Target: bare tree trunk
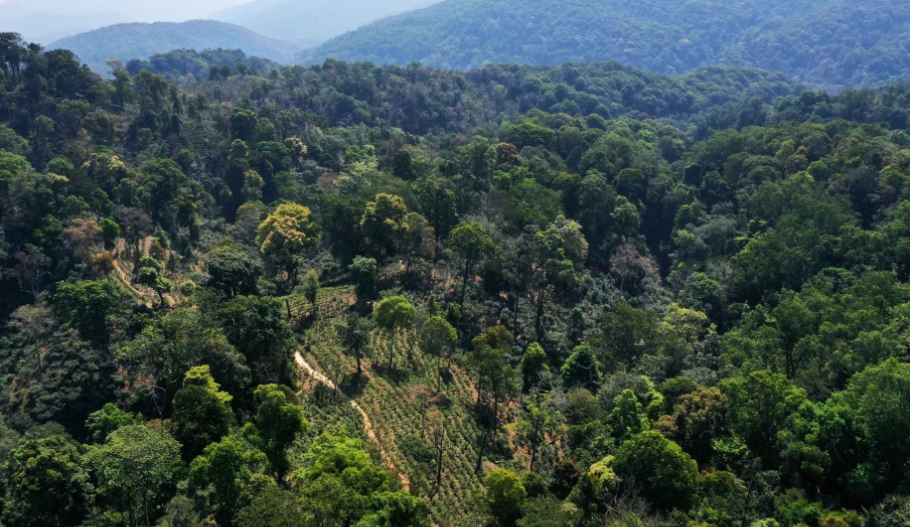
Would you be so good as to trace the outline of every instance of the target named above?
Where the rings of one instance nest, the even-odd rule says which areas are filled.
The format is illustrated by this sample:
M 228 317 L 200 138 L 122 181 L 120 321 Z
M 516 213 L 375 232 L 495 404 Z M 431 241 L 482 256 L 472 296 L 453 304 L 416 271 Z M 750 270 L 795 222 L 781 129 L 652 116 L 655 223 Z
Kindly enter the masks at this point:
M 437 393 L 438 395 L 441 391 L 441 357 L 438 353 L 437 356 L 437 362 L 436 360 L 437 368 Z
M 361 356 L 359 347 L 358 347 L 354 349 L 357 363 L 357 371 L 358 377 L 362 376 Z
M 482 468 L 482 463 L 487 440 L 487 434 L 484 430 L 481 433 L 480 443 L 478 451 L 478 456 L 475 467 L 475 473 L 480 475 Z

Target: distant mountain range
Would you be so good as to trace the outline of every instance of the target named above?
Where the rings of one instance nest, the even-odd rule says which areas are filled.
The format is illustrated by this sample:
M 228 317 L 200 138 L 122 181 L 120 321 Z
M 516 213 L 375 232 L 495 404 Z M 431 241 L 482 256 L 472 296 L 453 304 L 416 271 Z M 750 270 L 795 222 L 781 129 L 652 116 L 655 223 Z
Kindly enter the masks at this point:
M 146 59 L 154 55 L 180 49 L 202 50 L 223 48 L 228 49 L 240 49 L 248 55 L 258 56 L 282 63 L 290 63 L 296 47 L 290 43 L 267 38 L 243 27 L 216 21 L 197 20 L 181 23 L 140 23 L 118 24 L 59 40 L 49 45 L 47 49 L 70 49 L 96 72 L 107 73 L 106 61 L 117 58 L 126 62 L 132 59 Z
M 330 39 L 370 23 L 389 16 L 432 5 L 440 0 L 259 0 L 233 7 L 211 16 L 216 20 L 241 25 L 268 37 L 295 42 L 304 47 L 318 45 Z
M 45 45 L 59 39 L 115 24 L 133 22 L 154 22 L 161 21 L 180 22 L 192 19 L 206 18 L 214 12 L 228 6 L 249 0 L 28 0 L 0 0 L 0 32 L 18 32 L 28 41 Z
M 132 22 L 130 18 L 120 13 L 112 11 L 104 11 L 82 15 L 58 15 L 43 13 L 31 14 L 12 19 L 2 18 L 0 25 L 0 31 L 10 31 L 18 33 L 27 41 L 45 45 L 65 37 L 116 24 Z
M 378 21 L 297 55 L 300 62 L 313 63 L 329 58 L 401 65 L 418 61 L 430 66 L 468 70 L 490 63 L 559 64 L 569 61 L 593 62 L 611 60 L 661 74 L 678 74 L 713 64 L 748 66 L 781 72 L 812 85 L 831 88 L 889 83 L 910 75 L 910 4 L 904 0 L 759 0 L 513 0 L 448 0 L 427 8 Z

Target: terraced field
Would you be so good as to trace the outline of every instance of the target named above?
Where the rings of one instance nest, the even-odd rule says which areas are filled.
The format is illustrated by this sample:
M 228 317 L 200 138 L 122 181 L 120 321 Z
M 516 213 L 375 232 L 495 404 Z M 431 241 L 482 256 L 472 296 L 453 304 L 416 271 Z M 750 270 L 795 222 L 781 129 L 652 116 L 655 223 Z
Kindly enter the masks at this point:
M 416 332 L 401 332 L 395 340 L 394 367 L 390 370 L 387 365 L 392 343 L 390 336 L 381 330 L 372 331 L 363 361 L 364 375 L 358 382 L 356 375 L 356 359 L 340 345 L 334 326 L 348 301 L 347 289 L 321 292 L 319 299 L 319 317 L 313 327 L 301 334 L 301 349 L 307 356 L 307 361 L 358 403 L 369 416 L 377 438 L 396 469 L 405 472 L 413 493 L 429 499 L 435 524 L 441 526 L 482 526 L 483 522 L 476 502 L 483 493 L 480 478 L 474 473 L 478 431 L 469 412 L 475 401 L 476 393 L 466 372 L 454 363 L 441 394 L 436 394 L 435 358 L 425 355 L 417 344 Z M 445 429 L 442 482 L 440 489 L 435 489 L 435 463 L 421 463 L 407 456 L 401 449 L 402 438 L 415 435 L 428 444 L 433 444 L 432 431 L 433 427 Z M 289 299 L 293 313 L 308 311 L 308 304 L 297 299 Z

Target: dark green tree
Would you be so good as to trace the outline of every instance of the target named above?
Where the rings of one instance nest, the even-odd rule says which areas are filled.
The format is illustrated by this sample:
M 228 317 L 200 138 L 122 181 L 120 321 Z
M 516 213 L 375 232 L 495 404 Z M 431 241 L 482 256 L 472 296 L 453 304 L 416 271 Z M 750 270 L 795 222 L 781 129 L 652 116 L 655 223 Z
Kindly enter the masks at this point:
M 669 511 L 673 509 L 686 510 L 696 496 L 698 471 L 696 462 L 690 457 L 676 444 L 654 431 L 647 431 L 633 437 L 622 445 L 617 452 L 613 465 L 616 475 L 620 477 L 624 483 L 633 487 L 638 494 L 660 510 Z
M 91 509 L 93 498 L 93 490 L 90 476 L 83 464 L 84 448 L 70 438 L 58 434 L 45 438 L 27 439 L 11 452 L 4 465 L 6 495 L 2 517 L 6 524 L 18 526 L 53 527 L 64 525 L 80 525 Z

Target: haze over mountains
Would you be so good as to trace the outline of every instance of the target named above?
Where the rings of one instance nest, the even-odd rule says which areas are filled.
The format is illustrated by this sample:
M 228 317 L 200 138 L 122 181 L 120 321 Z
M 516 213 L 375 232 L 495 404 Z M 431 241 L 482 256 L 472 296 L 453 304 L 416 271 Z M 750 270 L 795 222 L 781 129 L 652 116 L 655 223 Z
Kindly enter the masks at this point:
M 416 60 L 431 66 L 467 70 L 491 63 L 558 64 L 568 61 L 595 61 L 612 60 L 658 73 L 677 74 L 710 64 L 730 64 L 776 70 L 819 86 L 869 85 L 891 82 L 910 73 L 910 55 L 905 47 L 910 33 L 910 4 L 893 0 L 868 0 L 861 2 L 841 0 L 703 0 L 684 2 L 673 0 L 449 0 L 426 9 L 384 19 L 303 53 L 297 58 L 309 64 L 331 57 L 343 60 L 405 65 Z
M 217 13 L 211 18 L 221 21 L 241 25 L 269 37 L 295 42 L 304 47 L 318 45 L 330 39 L 356 29 L 362 26 L 386 17 L 425 7 L 439 2 L 439 0 L 387 0 L 379 2 L 375 0 L 260 0 L 236 6 Z
M 96 72 L 107 73 L 106 61 L 117 58 L 126 62 L 132 59 L 146 59 L 153 55 L 179 49 L 192 49 L 201 50 L 225 48 L 240 49 L 249 55 L 261 57 L 284 63 L 292 62 L 294 48 L 290 43 L 269 39 L 243 27 L 216 21 L 196 20 L 181 23 L 159 22 L 150 24 L 142 23 L 119 24 L 59 40 L 49 45 L 49 49 L 69 49 Z
M 153 1 L 133 0 L 0 0 L 0 31 L 14 31 L 22 34 L 26 40 L 47 44 L 61 38 L 123 22 L 152 22 L 161 21 L 180 22 L 193 19 L 207 18 L 216 11 L 249 0 L 159 0 Z
M 102 68 L 107 59 L 141 59 L 176 49 L 228 48 L 280 62 L 312 64 L 332 59 L 402 65 L 417 61 L 432 67 L 468 70 L 492 63 L 556 65 L 566 62 L 616 62 L 661 74 L 680 74 L 711 65 L 747 66 L 778 72 L 816 87 L 832 88 L 880 85 L 896 81 L 910 74 L 910 4 L 897 0 L 747 0 L 733 3 L 722 0 L 641 0 L 443 0 L 392 0 L 380 3 L 364 0 L 258 0 L 242 4 L 240 0 L 209 0 L 184 5 L 176 0 L 157 2 L 98 0 L 10 0 L 0 5 L 0 30 L 20 31 L 26 40 L 71 49 L 94 68 Z M 204 16 L 219 20 L 204 23 L 134 26 L 119 26 L 121 22 L 175 20 Z M 62 40 L 57 39 L 77 29 L 88 32 Z

